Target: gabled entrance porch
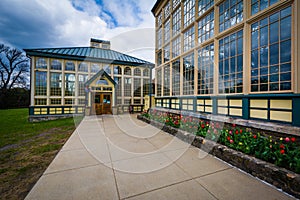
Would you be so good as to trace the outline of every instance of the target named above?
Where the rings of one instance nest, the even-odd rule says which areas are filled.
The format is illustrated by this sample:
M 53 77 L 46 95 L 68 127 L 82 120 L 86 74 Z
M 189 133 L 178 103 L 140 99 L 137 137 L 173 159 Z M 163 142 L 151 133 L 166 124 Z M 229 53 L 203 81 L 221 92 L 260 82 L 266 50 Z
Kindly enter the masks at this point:
M 102 69 L 89 80 L 85 83 L 85 85 L 87 93 L 86 97 L 87 99 L 87 115 L 96 115 L 109 114 L 113 114 L 112 109 L 114 105 L 115 107 L 115 88 L 116 82 Z

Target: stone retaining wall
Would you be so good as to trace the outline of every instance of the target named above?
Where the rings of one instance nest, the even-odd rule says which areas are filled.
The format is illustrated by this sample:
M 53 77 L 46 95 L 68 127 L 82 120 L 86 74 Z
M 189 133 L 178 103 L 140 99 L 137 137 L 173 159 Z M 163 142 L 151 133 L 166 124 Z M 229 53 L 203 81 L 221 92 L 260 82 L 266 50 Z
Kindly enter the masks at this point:
M 237 167 L 250 174 L 273 185 L 278 188 L 300 199 L 300 175 L 298 174 L 270 163 L 261 160 L 229 148 L 225 146 L 209 140 L 207 140 L 199 136 L 192 135 L 192 134 L 178 129 L 173 127 L 168 126 L 156 121 L 153 121 L 138 114 L 138 119 L 150 124 L 166 132 L 175 136 L 184 141 L 191 141 L 191 137 L 193 140 L 192 145 L 217 157 L 232 165 Z

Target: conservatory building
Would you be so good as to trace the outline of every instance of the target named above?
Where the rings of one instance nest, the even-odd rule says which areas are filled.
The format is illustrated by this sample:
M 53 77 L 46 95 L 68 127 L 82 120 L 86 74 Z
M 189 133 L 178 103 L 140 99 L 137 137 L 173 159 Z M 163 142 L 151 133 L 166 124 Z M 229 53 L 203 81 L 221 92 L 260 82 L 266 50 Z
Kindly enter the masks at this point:
M 300 1 L 294 0 L 157 0 L 152 10 L 156 20 L 156 54 L 155 77 L 156 85 L 155 104 L 158 109 L 175 111 L 183 111 L 200 114 L 204 116 L 219 116 L 224 118 L 285 123 L 300 127 Z
M 134 109 L 139 110 L 143 108 L 145 96 L 150 94 L 151 88 L 151 71 L 154 66 L 154 64 L 110 49 L 110 41 L 91 39 L 90 47 L 49 48 L 33 49 L 24 49 L 31 60 L 31 101 L 29 111 L 31 120 L 38 119 L 45 119 L 69 116 L 75 114 L 115 114 L 128 111 L 129 105 L 132 105 Z

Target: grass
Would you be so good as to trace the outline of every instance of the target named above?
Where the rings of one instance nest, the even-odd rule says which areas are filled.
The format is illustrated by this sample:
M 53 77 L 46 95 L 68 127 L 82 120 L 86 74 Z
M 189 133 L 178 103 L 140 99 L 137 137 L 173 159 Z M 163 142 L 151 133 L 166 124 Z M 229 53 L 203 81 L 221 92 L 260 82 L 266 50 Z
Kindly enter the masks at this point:
M 28 109 L 11 109 L 9 110 L 0 110 L 0 193 L 1 199 L 24 199 L 27 194 L 42 174 L 66 141 L 75 129 L 74 118 L 63 119 L 51 121 L 32 123 L 28 122 Z

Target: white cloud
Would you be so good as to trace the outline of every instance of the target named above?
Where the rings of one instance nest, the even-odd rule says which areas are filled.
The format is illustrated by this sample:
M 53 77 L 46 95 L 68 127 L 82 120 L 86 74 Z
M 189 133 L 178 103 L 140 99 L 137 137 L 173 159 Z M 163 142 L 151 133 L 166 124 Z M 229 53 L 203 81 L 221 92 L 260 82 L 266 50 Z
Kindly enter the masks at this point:
M 138 29 L 148 27 L 154 27 L 154 19 L 151 13 L 151 9 L 156 0 L 103 0 L 103 5 L 96 4 L 94 0 L 34 0 L 28 0 L 24 1 L 18 0 L 1 0 L 0 3 L 1 10 L 0 15 L 0 42 L 10 44 L 19 48 L 51 47 L 72 46 L 87 46 L 91 37 L 102 39 L 110 39 L 115 40 L 119 34 L 127 36 L 133 29 L 131 40 L 121 42 L 124 46 L 117 45 L 117 40 L 112 42 L 113 46 L 118 50 L 124 50 L 128 52 L 132 52 L 133 56 L 139 55 L 140 58 L 149 60 L 154 62 L 154 53 L 149 59 L 149 52 L 143 54 L 135 52 L 136 47 L 144 46 L 149 49 L 149 45 L 154 48 L 154 33 L 151 28 L 149 34 L 140 35 Z M 152 46 L 148 41 L 153 41 Z M 118 26 L 114 27 L 115 23 Z

